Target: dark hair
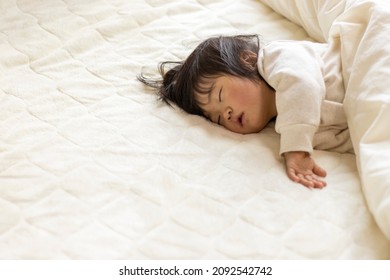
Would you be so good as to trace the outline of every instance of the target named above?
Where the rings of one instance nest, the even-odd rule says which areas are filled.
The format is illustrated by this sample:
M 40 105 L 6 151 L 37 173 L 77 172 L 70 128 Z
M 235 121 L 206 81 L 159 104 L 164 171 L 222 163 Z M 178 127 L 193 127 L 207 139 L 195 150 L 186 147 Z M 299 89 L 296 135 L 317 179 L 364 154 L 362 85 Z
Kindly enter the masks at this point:
M 202 87 L 201 82 L 209 78 L 217 77 L 224 74 L 247 78 L 254 81 L 258 81 L 262 80 L 256 68 L 257 56 L 259 49 L 259 37 L 256 35 L 240 35 L 238 36 L 222 36 L 209 38 L 198 45 L 185 61 L 178 62 L 170 61 L 163 62 L 159 64 L 159 69 L 162 79 L 154 80 L 146 77 L 142 74 L 137 77 L 139 81 L 155 89 L 160 99 L 170 105 L 175 104 L 190 114 L 205 116 L 195 97 L 195 93 L 209 93 L 211 89 Z M 242 55 L 246 53 L 251 54 L 252 62 L 248 64 L 243 59 Z M 167 66 L 171 69 L 166 71 Z

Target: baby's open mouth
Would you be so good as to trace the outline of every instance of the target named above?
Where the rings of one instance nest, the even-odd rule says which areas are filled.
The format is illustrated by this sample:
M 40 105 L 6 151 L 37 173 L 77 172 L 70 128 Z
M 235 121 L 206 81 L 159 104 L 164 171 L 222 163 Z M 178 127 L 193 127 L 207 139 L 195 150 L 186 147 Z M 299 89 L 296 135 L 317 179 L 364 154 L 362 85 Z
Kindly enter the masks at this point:
M 239 117 L 238 119 L 241 126 L 243 126 L 244 122 L 244 116 L 245 118 L 244 113 L 242 113 Z

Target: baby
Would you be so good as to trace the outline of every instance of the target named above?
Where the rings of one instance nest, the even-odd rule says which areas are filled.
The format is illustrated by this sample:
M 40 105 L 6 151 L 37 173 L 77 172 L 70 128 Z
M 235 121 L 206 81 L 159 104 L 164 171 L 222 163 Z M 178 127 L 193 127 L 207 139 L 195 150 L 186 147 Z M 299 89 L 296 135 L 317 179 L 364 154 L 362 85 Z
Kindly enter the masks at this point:
M 223 36 L 210 38 L 198 45 L 184 62 L 162 62 L 159 69 L 163 79 L 149 79 L 141 74 L 138 78 L 141 82 L 156 89 L 161 99 L 170 105 L 175 104 L 188 113 L 202 116 L 236 133 L 247 134 L 260 132 L 272 119 L 276 118 L 275 129 L 281 136 L 280 153 L 284 157 L 288 178 L 310 188 L 322 188 L 327 185 L 324 179 L 326 171 L 316 164 L 312 157 L 313 148 L 341 152 L 353 152 L 346 119 L 343 108 L 344 92 L 339 55 L 335 46 L 304 41 L 277 41 L 261 46 L 258 35 L 242 35 L 238 36 Z

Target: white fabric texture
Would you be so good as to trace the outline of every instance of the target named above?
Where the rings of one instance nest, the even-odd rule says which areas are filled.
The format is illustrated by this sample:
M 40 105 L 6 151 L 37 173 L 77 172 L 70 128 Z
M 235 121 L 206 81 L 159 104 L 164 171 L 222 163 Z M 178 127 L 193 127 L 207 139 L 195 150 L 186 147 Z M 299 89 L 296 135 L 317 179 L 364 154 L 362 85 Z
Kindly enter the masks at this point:
M 261 0 L 259 1 L 267 5 L 280 14 L 284 16 L 293 22 L 303 27 L 311 37 L 320 42 L 327 42 L 329 31 L 334 20 L 347 8 L 351 5 L 352 0 L 278 0 Z
M 157 75 L 157 62 L 168 60 L 182 60 L 203 39 L 216 34 L 256 33 L 268 40 L 284 39 L 311 40 L 303 29 L 287 20 L 256 0 L 231 1 L 155 0 L 136 1 L 122 0 L 2 0 L 0 4 L 0 221 L 0 259 L 386 259 L 390 258 L 390 245 L 376 224 L 366 205 L 353 155 L 315 151 L 312 156 L 328 171 L 327 187 L 320 191 L 307 189 L 290 181 L 278 156 L 279 137 L 271 126 L 256 135 L 237 135 L 198 117 L 189 115 L 158 102 L 155 95 L 136 80 L 136 75 L 142 72 Z
M 337 19 L 330 30 L 329 40 L 339 42 L 341 46 L 346 90 L 345 108 L 351 133 L 351 138 L 354 145 L 357 157 L 357 161 L 364 192 L 369 206 L 378 224 L 390 241 L 390 132 L 388 128 L 388 123 L 390 115 L 390 82 L 388 78 L 390 74 L 390 48 L 388 44 L 390 40 L 390 4 L 385 1 L 357 1 Z

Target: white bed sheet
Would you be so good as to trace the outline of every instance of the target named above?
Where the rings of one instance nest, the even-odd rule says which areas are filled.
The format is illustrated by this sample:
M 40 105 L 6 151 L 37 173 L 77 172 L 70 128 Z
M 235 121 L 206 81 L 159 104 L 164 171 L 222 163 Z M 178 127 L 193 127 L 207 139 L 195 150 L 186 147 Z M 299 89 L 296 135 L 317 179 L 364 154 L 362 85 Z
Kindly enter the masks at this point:
M 155 96 L 136 81 L 135 76 L 143 71 L 154 74 L 158 61 L 183 59 L 196 43 L 210 35 L 222 34 L 259 33 L 266 39 L 309 39 L 304 30 L 255 0 L 219 1 L 33 0 L 5 0 L 0 3 L 0 148 L 0 259 L 310 259 L 390 259 L 390 245 L 376 224 L 366 204 L 362 191 L 354 156 L 318 151 L 313 156 L 328 172 L 328 188 L 312 191 L 290 182 L 285 175 L 282 162 L 278 155 L 278 136 L 270 126 L 258 135 L 238 135 L 157 102 Z

